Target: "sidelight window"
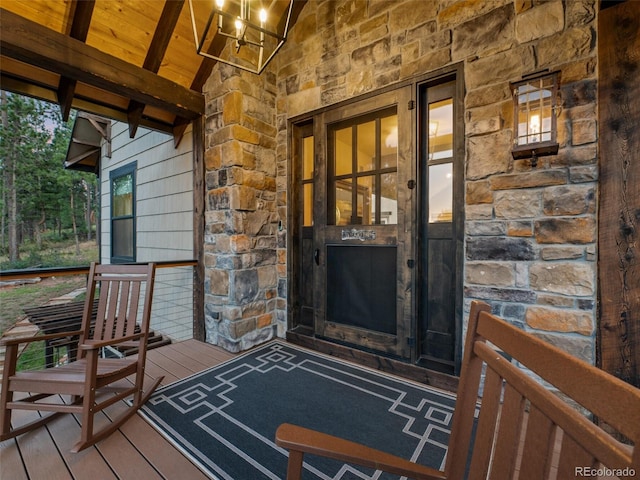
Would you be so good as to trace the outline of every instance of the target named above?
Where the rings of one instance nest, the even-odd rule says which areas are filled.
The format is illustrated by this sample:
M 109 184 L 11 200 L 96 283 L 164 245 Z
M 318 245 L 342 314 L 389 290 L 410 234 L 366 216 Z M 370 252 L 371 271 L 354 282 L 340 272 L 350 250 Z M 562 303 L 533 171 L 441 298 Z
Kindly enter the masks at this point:
M 314 170 L 314 137 L 310 135 L 311 136 L 304 136 L 301 141 L 302 175 L 302 181 L 303 197 L 302 201 L 303 219 L 303 226 L 308 227 L 313 225 L 313 192 Z
M 428 155 L 427 159 L 428 169 L 428 190 L 429 194 L 428 213 L 429 223 L 452 222 L 453 216 L 453 99 L 449 98 L 428 104 Z

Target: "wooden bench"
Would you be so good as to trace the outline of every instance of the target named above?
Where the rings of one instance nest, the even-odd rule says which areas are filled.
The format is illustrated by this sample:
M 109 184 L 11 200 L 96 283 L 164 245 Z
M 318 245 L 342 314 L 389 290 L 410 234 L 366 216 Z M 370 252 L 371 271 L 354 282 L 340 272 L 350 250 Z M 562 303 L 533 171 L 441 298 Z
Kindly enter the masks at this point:
M 24 309 L 26 315 L 30 322 L 37 326 L 44 335 L 69 331 L 75 331 L 80 330 L 82 321 L 84 302 L 80 301 L 34 307 Z M 66 348 L 68 358 L 72 361 L 76 359 L 77 355 L 77 348 L 79 337 L 65 337 L 53 340 L 45 340 L 45 366 L 50 367 L 55 366 L 54 355 L 54 349 Z M 93 309 L 93 317 L 94 319 L 97 311 L 97 302 Z
M 80 330 L 82 322 L 84 301 L 75 301 L 66 303 L 33 307 L 24 309 L 29 321 L 38 327 L 44 335 L 72 331 Z M 66 348 L 69 361 L 76 361 L 79 336 L 59 338 L 45 341 L 45 366 L 50 367 L 55 366 L 54 355 L 54 349 Z M 146 349 L 150 349 L 171 343 L 169 339 L 150 330 Z M 119 347 L 115 350 L 120 354 L 126 356 L 135 354 L 139 350 L 135 348 Z M 95 301 L 92 312 L 92 326 L 95 322 L 98 305 Z M 139 331 L 138 325 L 135 331 Z
M 417 479 L 537 479 L 556 478 L 560 480 L 611 475 L 623 478 L 640 478 L 640 390 L 580 360 L 491 314 L 489 305 L 474 301 L 471 308 L 460 381 L 445 467 L 443 472 L 346 440 L 290 424 L 281 424 L 276 433 L 276 444 L 289 450 L 287 480 L 301 479 L 304 454 L 314 454 Z M 480 412 L 474 435 L 474 419 L 480 387 L 482 391 Z M 532 371 L 546 382 L 544 386 L 533 378 Z M 619 435 L 625 436 L 625 443 L 618 441 Z

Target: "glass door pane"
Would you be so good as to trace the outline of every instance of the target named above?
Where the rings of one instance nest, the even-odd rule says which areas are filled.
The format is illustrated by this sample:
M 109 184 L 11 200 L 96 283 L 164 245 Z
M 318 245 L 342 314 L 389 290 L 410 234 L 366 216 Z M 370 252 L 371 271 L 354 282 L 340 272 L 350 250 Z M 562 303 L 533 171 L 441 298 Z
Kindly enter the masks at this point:
M 307 136 L 302 139 L 301 146 L 302 150 L 301 154 L 302 162 L 302 168 L 303 204 L 302 208 L 303 212 L 303 227 L 313 226 L 313 191 L 314 169 L 314 136 Z
M 439 161 L 445 159 L 451 159 L 453 155 L 453 99 L 447 99 L 429 104 L 428 117 L 429 161 Z
M 428 193 L 429 201 L 429 223 L 442 222 L 451 222 L 453 219 L 453 184 L 452 163 L 445 163 L 443 164 L 432 165 L 428 167 L 429 185 L 429 189 Z
M 428 104 L 428 156 L 427 160 L 428 168 L 427 172 L 428 180 L 428 218 L 430 223 L 453 221 L 453 98 L 449 98 Z
M 335 162 L 335 176 L 349 174 L 352 172 L 353 165 L 352 164 L 353 142 L 353 129 L 350 127 L 335 131 L 335 150 L 334 154 Z
M 329 201 L 329 211 L 335 211 L 335 216 L 328 216 L 328 225 L 376 225 L 397 223 L 397 184 L 396 180 L 398 164 L 398 117 L 394 109 L 386 110 L 375 115 L 368 115 L 364 118 L 346 122 L 342 122 L 331 130 L 333 135 L 333 177 L 330 181 L 330 191 L 332 195 Z
M 375 168 L 376 158 L 376 146 L 375 142 L 376 138 L 375 130 L 376 126 L 375 122 L 373 121 L 357 125 L 356 135 L 357 153 L 357 172 L 365 172 L 373 170 Z

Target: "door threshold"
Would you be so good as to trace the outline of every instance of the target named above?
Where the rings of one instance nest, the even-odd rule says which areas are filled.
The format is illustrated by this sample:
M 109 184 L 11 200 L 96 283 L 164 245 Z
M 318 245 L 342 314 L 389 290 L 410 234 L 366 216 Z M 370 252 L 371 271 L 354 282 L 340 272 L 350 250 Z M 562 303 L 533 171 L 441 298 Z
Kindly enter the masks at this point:
M 412 381 L 455 393 L 458 387 L 459 378 L 409 363 L 366 351 L 332 342 L 328 340 L 316 337 L 312 334 L 311 329 L 297 327 L 295 331 L 291 330 L 287 331 L 286 338 L 288 342 L 365 366 L 377 370 L 402 377 Z

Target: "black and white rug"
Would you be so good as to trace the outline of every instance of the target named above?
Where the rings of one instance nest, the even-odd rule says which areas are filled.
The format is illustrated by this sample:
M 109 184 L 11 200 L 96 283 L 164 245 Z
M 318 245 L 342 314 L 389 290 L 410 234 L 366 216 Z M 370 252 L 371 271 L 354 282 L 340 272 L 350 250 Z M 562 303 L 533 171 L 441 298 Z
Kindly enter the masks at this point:
M 287 452 L 274 444 L 275 431 L 280 424 L 285 422 L 304 426 L 366 444 L 438 469 L 443 469 L 455 401 L 455 397 L 435 389 L 409 382 L 279 341 L 274 341 L 224 363 L 157 390 L 141 411 L 148 420 L 211 478 L 241 480 L 282 479 L 286 477 Z M 306 454 L 304 479 L 391 479 L 396 477 Z

